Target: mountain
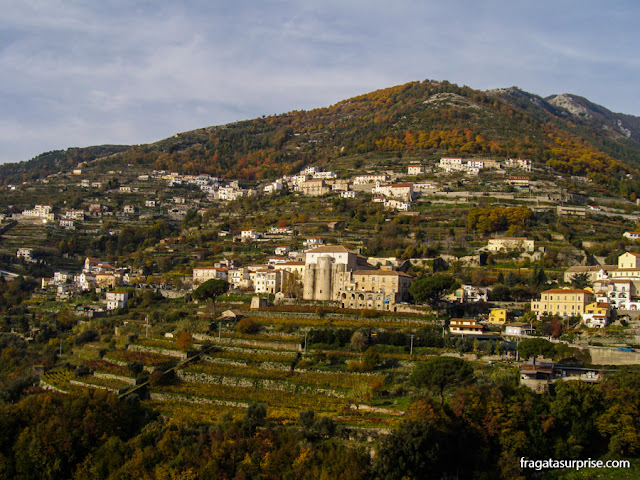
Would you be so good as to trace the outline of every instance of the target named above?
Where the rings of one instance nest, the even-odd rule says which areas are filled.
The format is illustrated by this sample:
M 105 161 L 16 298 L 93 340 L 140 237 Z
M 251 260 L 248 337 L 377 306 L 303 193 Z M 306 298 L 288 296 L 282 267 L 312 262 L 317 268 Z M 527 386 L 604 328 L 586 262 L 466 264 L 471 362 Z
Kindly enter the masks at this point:
M 28 161 L 15 163 L 9 163 L 0 165 L 0 182 L 4 184 L 19 183 L 24 181 L 42 178 L 55 173 L 72 169 L 84 162 L 88 162 L 126 151 L 132 147 L 122 145 L 102 145 L 83 148 L 69 148 L 65 150 L 59 150 L 47 152 L 39 155 Z
M 561 173 L 589 176 L 592 180 L 614 191 L 640 168 L 640 118 L 614 113 L 583 98 L 566 94 L 543 98 L 514 87 L 484 92 L 446 82 L 425 80 L 383 89 L 342 101 L 332 106 L 308 111 L 297 111 L 185 132 L 152 144 L 129 147 L 95 147 L 104 151 L 84 155 L 87 161 L 95 159 L 102 164 L 144 164 L 156 169 L 177 171 L 184 173 L 209 173 L 221 177 L 257 180 L 293 173 L 308 164 L 326 164 L 345 156 L 356 164 L 362 159 L 378 156 L 393 159 L 405 155 L 434 158 L 440 155 L 529 158 L 539 165 L 545 164 Z M 46 174 L 57 168 L 71 168 L 82 148 L 59 153 L 55 163 L 38 157 L 17 167 L 0 165 L 0 180 L 5 183 L 15 182 L 17 174 L 29 178 Z

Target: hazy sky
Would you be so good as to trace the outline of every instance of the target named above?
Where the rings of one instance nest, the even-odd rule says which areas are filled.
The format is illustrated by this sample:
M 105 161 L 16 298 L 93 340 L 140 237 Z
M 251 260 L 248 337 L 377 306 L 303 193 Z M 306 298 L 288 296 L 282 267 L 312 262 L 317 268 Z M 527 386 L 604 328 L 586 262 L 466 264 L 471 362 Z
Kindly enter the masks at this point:
M 640 116 L 640 97 L 637 92 L 640 69 L 639 45 L 640 1 L 539 0 L 533 1 L 379 0 L 304 0 L 116 1 L 0 0 L 0 162 L 25 160 L 49 150 L 109 143 L 126 144 L 153 142 L 181 131 L 255 117 L 329 105 L 354 95 L 415 80 L 437 79 L 484 89 L 513 86 L 544 96 L 556 93 L 575 93 L 615 111 Z

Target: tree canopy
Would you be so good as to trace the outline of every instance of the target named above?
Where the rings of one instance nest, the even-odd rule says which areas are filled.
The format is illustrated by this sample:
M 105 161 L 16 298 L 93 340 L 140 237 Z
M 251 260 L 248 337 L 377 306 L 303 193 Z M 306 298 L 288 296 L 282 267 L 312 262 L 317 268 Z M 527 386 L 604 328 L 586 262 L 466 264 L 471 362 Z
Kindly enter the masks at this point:
M 433 358 L 426 362 L 420 363 L 415 367 L 410 377 L 410 382 L 414 385 L 420 387 L 426 387 L 439 393 L 442 405 L 444 402 L 444 393 L 445 389 L 464 384 L 472 378 L 473 370 L 469 363 L 459 358 L 442 356 Z
M 418 303 L 426 303 L 434 309 L 439 315 L 438 307 L 445 295 L 458 288 L 459 284 L 454 277 L 442 275 L 435 275 L 421 278 L 412 283 L 409 290 L 414 299 Z
M 202 283 L 193 293 L 193 297 L 197 300 L 206 300 L 211 299 L 214 304 L 216 299 L 216 298 L 221 295 L 227 292 L 229 288 L 229 284 L 226 280 L 220 279 L 211 279 Z
M 534 358 L 541 356 L 549 358 L 553 357 L 555 350 L 554 344 L 542 338 L 523 339 L 518 345 L 517 350 L 520 356 L 525 359 Z

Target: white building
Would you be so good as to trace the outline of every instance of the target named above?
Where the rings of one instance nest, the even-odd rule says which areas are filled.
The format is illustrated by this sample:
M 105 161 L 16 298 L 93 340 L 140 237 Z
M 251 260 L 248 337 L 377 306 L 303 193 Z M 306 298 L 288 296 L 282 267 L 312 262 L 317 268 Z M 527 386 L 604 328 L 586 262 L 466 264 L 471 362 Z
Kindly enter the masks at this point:
M 247 290 L 253 288 L 253 283 L 251 279 L 250 272 L 248 267 L 239 267 L 241 268 L 231 269 L 228 272 L 228 280 L 232 288 Z
M 516 250 L 522 250 L 528 252 L 534 252 L 535 248 L 535 241 L 533 240 L 522 237 L 503 237 L 501 238 L 495 238 L 489 239 L 487 246 L 487 250 L 491 252 L 509 251 Z
M 16 256 L 17 258 L 21 258 L 25 260 L 27 262 L 32 263 L 36 260 L 32 257 L 34 250 L 33 248 L 19 248 L 17 251 Z
M 224 267 L 199 267 L 193 269 L 192 276 L 193 284 L 194 288 L 198 285 L 206 281 L 213 279 L 219 279 L 228 280 L 228 273 L 229 269 Z
M 375 184 L 376 182 L 385 183 L 389 181 L 389 176 L 385 174 L 367 174 L 363 175 L 359 175 L 354 177 L 353 181 L 354 185 L 371 184 Z
M 116 291 L 114 292 L 107 292 L 106 294 L 107 306 L 107 310 L 114 310 L 125 307 L 127 303 L 128 299 L 128 292 L 120 292 Z
M 69 219 L 61 219 L 59 222 L 60 227 L 62 227 L 66 229 L 75 229 L 74 221 Z
M 476 318 L 451 318 L 449 325 L 449 330 L 451 334 L 457 334 L 462 335 L 466 334 L 477 335 L 481 335 L 483 332 L 483 326 L 477 323 Z
M 241 240 L 244 241 L 249 241 L 256 240 L 261 237 L 260 236 L 260 235 L 257 231 L 253 230 L 245 230 L 241 231 Z
M 324 241 L 322 238 L 316 237 L 311 237 L 306 239 L 303 243 L 303 244 L 309 248 L 313 248 L 317 246 L 324 245 Z
M 511 168 L 515 168 L 530 172 L 532 169 L 532 161 L 528 159 L 521 159 L 517 158 L 517 159 L 510 158 L 505 161 L 505 166 Z
M 409 165 L 408 168 L 408 175 L 420 175 L 424 174 L 425 170 L 423 165 Z
M 279 179 L 269 184 L 264 187 L 264 193 L 267 194 L 273 194 L 282 191 L 283 187 L 283 180 Z
M 35 205 L 34 209 L 28 210 L 23 210 L 22 215 L 26 217 L 38 218 L 44 221 L 54 221 L 56 216 L 51 212 L 52 208 L 50 205 Z
M 277 255 L 287 255 L 291 250 L 292 249 L 288 246 L 279 246 L 278 248 L 277 246 L 274 253 Z
M 407 202 L 411 202 L 413 199 L 413 183 L 398 183 L 394 184 L 377 185 L 372 191 L 372 193 L 384 195 L 386 197 L 390 197 L 400 199 Z

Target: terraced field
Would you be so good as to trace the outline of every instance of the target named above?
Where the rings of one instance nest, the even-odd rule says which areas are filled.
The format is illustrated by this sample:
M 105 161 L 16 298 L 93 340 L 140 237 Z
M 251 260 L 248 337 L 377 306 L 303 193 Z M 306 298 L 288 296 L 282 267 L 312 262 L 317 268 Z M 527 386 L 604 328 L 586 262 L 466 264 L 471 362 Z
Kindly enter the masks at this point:
M 241 333 L 229 325 L 220 332 L 194 333 L 187 345 L 156 330 L 149 337 L 133 338 L 126 344 L 126 348 L 102 350 L 100 358 L 88 359 L 77 354 L 74 364 L 88 367 L 90 374 L 77 376 L 70 370 L 47 373 L 43 379 L 43 386 L 68 391 L 87 388 L 108 390 L 125 396 L 136 393 L 144 404 L 165 416 L 182 420 L 213 422 L 229 416 L 240 418 L 251 403 L 266 404 L 269 420 L 285 424 L 295 423 L 300 413 L 310 409 L 350 428 L 379 429 L 392 429 L 400 423 L 410 398 L 406 391 L 407 379 L 416 362 L 429 358 L 442 349 L 425 347 L 415 348 L 411 355 L 401 347 L 377 345 L 374 365 L 363 367 L 364 352 L 349 345 L 350 332 L 366 327 L 368 331 L 407 333 L 430 325 L 425 320 L 415 316 L 400 317 L 366 318 L 352 314 L 329 319 L 306 314 L 255 315 L 260 324 L 259 333 Z M 330 329 L 348 329 L 347 344 L 305 344 L 307 336 L 313 328 Z

